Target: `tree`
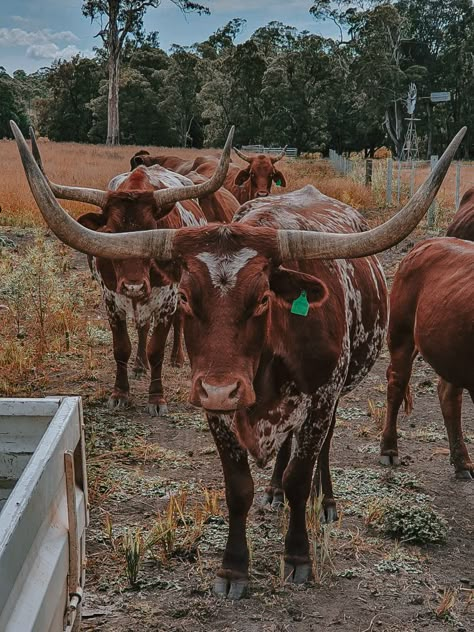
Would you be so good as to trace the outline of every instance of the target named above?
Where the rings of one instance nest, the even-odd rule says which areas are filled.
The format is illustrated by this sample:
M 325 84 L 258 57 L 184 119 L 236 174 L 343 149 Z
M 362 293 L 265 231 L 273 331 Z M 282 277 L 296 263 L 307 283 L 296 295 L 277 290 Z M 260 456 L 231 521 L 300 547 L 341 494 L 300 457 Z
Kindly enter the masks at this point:
M 41 133 L 56 141 L 65 141 L 88 142 L 88 134 L 92 124 L 92 113 L 88 103 L 97 95 L 100 81 L 103 77 L 103 72 L 99 64 L 94 60 L 76 56 L 69 61 L 54 62 L 47 76 L 47 84 L 49 88 L 49 96 L 37 101 L 39 120 L 38 128 Z
M 100 21 L 101 29 L 97 35 L 101 38 L 107 51 L 109 84 L 108 85 L 107 145 L 119 144 L 120 140 L 119 131 L 119 81 L 121 54 L 127 38 L 132 37 L 140 38 L 144 36 L 143 25 L 144 16 L 148 8 L 157 8 L 162 0 L 84 0 L 82 11 L 85 16 L 91 19 Z M 195 11 L 200 14 L 209 13 L 209 9 L 197 3 L 186 0 L 169 0 L 185 13 Z
M 21 129 L 25 131 L 28 124 L 28 120 L 24 105 L 20 97 L 18 82 L 7 74 L 4 68 L 0 65 L 0 138 L 11 137 L 11 132 L 9 122 L 12 118 L 18 124 Z

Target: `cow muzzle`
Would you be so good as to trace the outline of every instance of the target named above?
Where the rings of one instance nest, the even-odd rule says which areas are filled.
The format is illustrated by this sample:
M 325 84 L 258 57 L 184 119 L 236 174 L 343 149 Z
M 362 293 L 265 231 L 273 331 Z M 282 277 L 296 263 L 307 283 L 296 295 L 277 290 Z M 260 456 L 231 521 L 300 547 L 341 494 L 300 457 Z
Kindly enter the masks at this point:
M 119 286 L 118 290 L 120 294 L 122 294 L 128 298 L 133 299 L 143 299 L 148 297 L 150 293 L 149 287 L 145 282 L 141 283 L 130 283 L 122 282 Z
M 194 380 L 190 398 L 191 403 L 208 411 L 217 412 L 227 412 L 250 406 L 255 403 L 255 394 L 251 385 L 240 379 L 236 379 L 231 382 L 224 384 L 213 384 L 210 380 L 206 381 L 203 378 L 199 377 Z
M 257 191 L 256 196 L 256 197 L 260 198 L 263 197 L 267 197 L 269 196 L 269 192 L 265 190 L 263 191 Z

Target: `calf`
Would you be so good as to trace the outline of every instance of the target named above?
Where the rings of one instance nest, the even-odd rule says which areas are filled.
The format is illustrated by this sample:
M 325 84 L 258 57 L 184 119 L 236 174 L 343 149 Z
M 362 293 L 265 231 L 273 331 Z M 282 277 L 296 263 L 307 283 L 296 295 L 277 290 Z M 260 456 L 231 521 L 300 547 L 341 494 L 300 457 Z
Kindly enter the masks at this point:
M 441 408 L 449 439 L 451 459 L 457 478 L 470 479 L 474 476 L 474 467 L 464 442 L 461 424 L 461 410 L 463 389 L 467 390 L 474 402 L 474 244 L 454 238 L 430 239 L 416 246 L 403 260 L 395 276 L 391 296 L 391 311 L 388 338 L 390 362 L 387 372 L 388 387 L 387 394 L 387 415 L 381 443 L 382 464 L 398 463 L 398 451 L 396 426 L 398 411 L 404 400 L 407 413 L 412 410 L 409 383 L 414 360 L 419 353 L 439 376 L 438 392 Z

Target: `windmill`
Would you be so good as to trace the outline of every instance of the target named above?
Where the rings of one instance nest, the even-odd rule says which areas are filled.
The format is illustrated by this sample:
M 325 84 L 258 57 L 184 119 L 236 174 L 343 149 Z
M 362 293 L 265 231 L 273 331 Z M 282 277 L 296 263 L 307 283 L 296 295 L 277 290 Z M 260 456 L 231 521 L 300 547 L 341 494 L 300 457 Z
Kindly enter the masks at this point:
M 407 118 L 408 124 L 407 132 L 405 138 L 403 147 L 401 161 L 413 161 L 418 160 L 419 156 L 418 141 L 416 130 L 416 121 L 421 120 L 415 118 L 415 112 L 417 97 L 417 89 L 415 84 L 411 83 L 409 87 L 405 103 L 409 117 Z

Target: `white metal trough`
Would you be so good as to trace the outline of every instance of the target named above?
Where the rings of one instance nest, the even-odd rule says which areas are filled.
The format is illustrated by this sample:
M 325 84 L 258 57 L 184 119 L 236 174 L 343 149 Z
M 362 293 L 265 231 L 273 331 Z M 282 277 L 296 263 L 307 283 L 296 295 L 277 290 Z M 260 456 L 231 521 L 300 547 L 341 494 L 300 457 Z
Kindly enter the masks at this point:
M 67 632 L 78 629 L 80 622 L 80 606 L 84 582 L 85 548 L 85 530 L 88 520 L 87 486 L 82 408 L 80 397 L 41 399 L 0 399 L 0 632 Z

